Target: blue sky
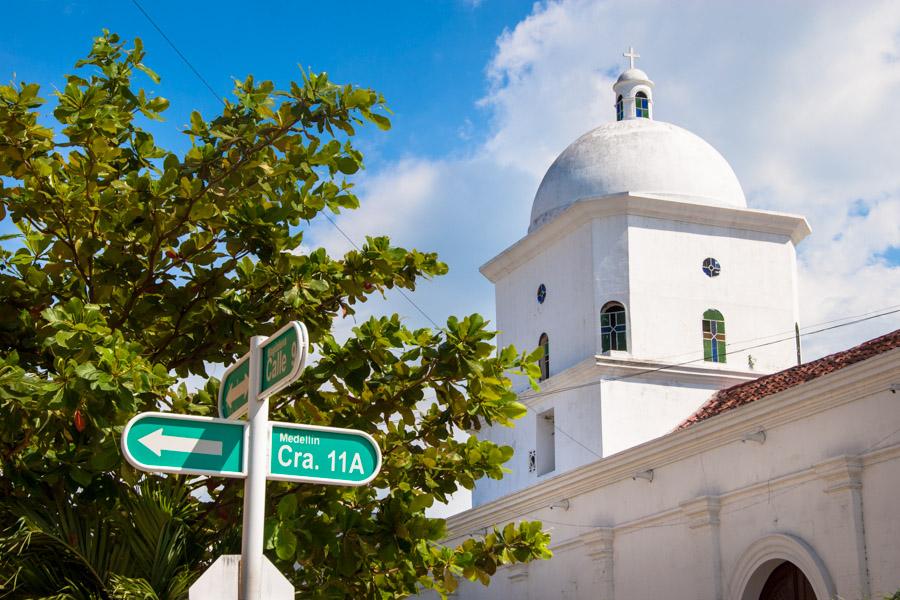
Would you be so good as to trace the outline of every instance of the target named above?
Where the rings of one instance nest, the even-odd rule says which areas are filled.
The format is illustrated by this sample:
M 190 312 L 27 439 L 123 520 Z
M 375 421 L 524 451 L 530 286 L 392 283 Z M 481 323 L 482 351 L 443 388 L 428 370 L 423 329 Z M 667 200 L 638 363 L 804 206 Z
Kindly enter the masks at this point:
M 384 94 L 394 115 L 394 130 L 386 136 L 373 130 L 362 132 L 369 168 L 412 154 L 432 158 L 460 151 L 467 141 L 459 136 L 462 127 L 474 132 L 484 131 L 488 111 L 475 106 L 486 90 L 484 70 L 494 52 L 496 37 L 530 12 L 532 3 L 508 1 L 477 5 L 459 0 L 398 3 L 355 2 L 350 4 L 277 2 L 253 5 L 232 0 L 194 3 L 141 0 L 141 5 L 220 96 L 230 94 L 234 77 L 242 79 L 248 74 L 284 85 L 300 77 L 298 66 L 328 72 L 333 81 L 373 87 Z M 131 2 L 34 0 L 3 7 L 7 22 L 40 25 L 8 28 L 0 45 L 0 77 L 40 82 L 46 95 L 90 48 L 90 40 L 106 27 L 126 38 L 142 37 L 149 54 L 146 62 L 164 78 L 156 91 L 172 101 L 166 124 L 156 131 L 163 142 L 182 143 L 177 132 L 193 108 L 209 115 L 219 110 L 214 97 Z
M 249 74 L 284 85 L 298 77 L 298 63 L 329 74 L 334 81 L 371 86 L 384 94 L 394 114 L 391 132 L 364 129 L 357 142 L 366 154 L 367 169 L 356 177 L 362 209 L 338 217 L 339 226 L 358 242 L 367 234 L 388 234 L 399 244 L 438 252 L 451 268 L 450 275 L 421 285 L 412 298 L 437 322 L 474 311 L 494 318 L 493 290 L 477 268 L 525 234 L 534 191 L 552 160 L 579 135 L 614 117 L 611 84 L 625 63 L 621 53 L 632 44 L 642 56 L 637 63 L 655 80 L 654 117 L 685 127 L 714 145 L 734 167 L 751 207 L 806 215 L 814 232 L 798 249 L 801 325 L 806 331 L 900 305 L 900 9 L 898 2 L 810 2 L 772 3 L 563 0 L 537 3 L 506 0 L 419 2 L 291 3 L 141 1 L 146 10 L 219 94 L 229 94 L 232 80 Z M 5 5 L 6 28 L 0 46 L 0 79 L 39 82 L 47 98 L 104 26 L 127 38 L 142 37 L 148 52 L 146 62 L 164 78 L 155 91 L 173 103 L 166 122 L 152 127 L 162 145 L 183 150 L 187 140 L 179 132 L 191 109 L 212 116 L 220 107 L 212 95 L 131 2 L 34 0 Z M 804 338 L 805 359 L 811 359 L 900 327 L 898 314 Z M 428 323 L 404 298 L 391 294 L 362 308 L 359 317 L 397 311 L 415 327 Z M 311 225 L 305 242 L 339 254 L 350 247 L 327 221 Z M 353 320 L 336 323 L 338 334 L 347 334 Z

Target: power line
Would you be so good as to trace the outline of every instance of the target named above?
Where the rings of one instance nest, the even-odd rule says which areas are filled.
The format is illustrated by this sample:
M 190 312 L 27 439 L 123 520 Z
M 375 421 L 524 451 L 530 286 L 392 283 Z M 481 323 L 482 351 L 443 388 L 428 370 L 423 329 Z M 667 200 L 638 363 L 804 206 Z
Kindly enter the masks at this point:
M 147 20 L 156 30 L 194 74 L 205 86 L 216 99 L 227 106 L 227 102 L 217 93 L 209 83 L 178 48 L 174 43 L 157 24 L 137 0 L 131 0 L 134 5 L 143 15 Z
M 682 362 L 649 369 L 617 377 L 594 381 L 543 392 L 537 392 L 526 396 L 529 400 L 568 391 L 589 387 L 607 382 L 619 381 L 639 376 L 662 371 L 702 361 L 702 358 Z M 869 313 L 863 313 L 868 315 L 852 321 L 831 326 L 808 332 L 806 335 L 813 335 L 851 325 L 861 322 L 900 312 L 900 308 L 877 314 Z M 603 456 L 557 425 L 554 420 L 554 429 L 584 449 L 597 458 L 603 458 Z M 743 348 L 735 351 L 740 352 L 787 341 L 794 341 L 794 336 L 774 340 Z M 525 405 L 527 410 L 539 417 L 539 413 L 533 408 Z
M 215 98 L 227 106 L 227 102 L 220 96 L 216 92 L 209 83 L 150 16 L 137 0 L 131 0 L 131 1 L 176 53 L 210 92 Z M 412 306 L 436 328 L 440 329 L 440 325 L 434 320 L 417 304 L 413 301 L 411 297 L 398 287 L 397 290 L 403 298 L 407 300 Z M 361 252 L 360 247 L 354 241 L 326 212 L 322 211 L 322 213 L 328 220 L 354 248 Z
M 808 479 L 778 488 L 774 493 L 770 491 L 765 497 L 747 502 L 736 501 L 734 506 L 723 506 L 719 515 L 734 514 L 748 509 L 754 506 L 767 502 L 799 487 L 810 484 Z M 541 518 L 536 520 L 550 524 L 568 527 L 594 529 L 611 527 L 615 530 L 617 526 L 591 524 L 587 523 L 570 523 Z M 677 520 L 672 522 L 632 527 L 626 527 L 624 533 L 630 533 L 660 527 L 669 527 L 689 524 L 689 520 Z M 896 429 L 862 450 L 852 453 L 857 456 L 864 456 L 870 452 L 878 450 L 884 442 L 900 433 L 900 429 Z M 549 506 L 541 506 L 523 510 L 503 520 L 512 521 L 544 509 L 553 508 Z M 461 537 L 466 537 L 480 532 L 490 527 L 479 527 L 458 535 Z M 770 477 L 763 485 L 770 486 L 785 475 L 781 475 L 777 477 Z M 718 494 L 718 496 L 727 496 L 741 491 L 741 488 Z M 857 399 L 862 399 L 873 396 L 882 391 L 867 394 Z M 702 452 L 697 455 L 702 464 Z
M 661 366 L 617 377 L 549 390 L 542 392 L 536 392 L 527 396 L 528 399 L 537 398 L 558 393 L 592 386 L 605 382 L 616 381 L 667 370 L 699 362 L 703 362 L 705 358 L 697 358 L 686 361 Z M 804 335 L 809 336 L 889 315 L 900 313 L 900 309 L 895 309 L 890 311 L 872 315 L 847 322 L 808 332 Z M 741 352 L 788 341 L 792 341 L 796 338 L 791 336 L 733 350 L 731 352 Z M 733 344 L 725 344 L 730 347 Z M 764 337 L 754 339 L 765 339 Z M 734 342 L 738 344 L 742 342 Z
M 440 330 L 441 326 L 427 314 L 419 305 L 415 303 L 409 295 L 405 293 L 403 289 L 397 287 L 396 289 L 404 299 L 405 299 L 436 328 Z M 337 223 L 334 219 L 323 210 L 321 213 L 341 234 L 357 251 L 361 251 L 361 249 L 355 242 Z

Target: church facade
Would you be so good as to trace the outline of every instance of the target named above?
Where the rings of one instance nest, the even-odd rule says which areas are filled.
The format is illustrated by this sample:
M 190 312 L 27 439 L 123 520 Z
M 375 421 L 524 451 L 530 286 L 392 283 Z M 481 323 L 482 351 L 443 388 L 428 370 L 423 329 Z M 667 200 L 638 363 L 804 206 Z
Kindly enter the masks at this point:
M 748 208 L 740 183 L 725 159 L 712 146 L 686 130 L 653 119 L 653 81 L 633 63 L 615 82 L 616 120 L 592 130 L 571 144 L 549 168 L 535 196 L 527 235 L 484 265 L 480 271 L 495 285 L 500 346 L 545 347 L 540 392 L 521 385 L 520 398 L 530 411 L 514 428 L 483 429 L 478 435 L 515 448 L 506 478 L 477 482 L 472 509 L 449 518 L 450 544 L 514 520 L 541 520 L 552 534 L 553 560 L 501 569 L 488 587 L 466 582 L 457 592 L 459 598 L 576 599 L 696 598 L 753 600 L 773 598 L 866 599 L 900 590 L 900 335 L 898 331 L 836 355 L 801 365 L 795 248 L 811 230 L 802 216 Z

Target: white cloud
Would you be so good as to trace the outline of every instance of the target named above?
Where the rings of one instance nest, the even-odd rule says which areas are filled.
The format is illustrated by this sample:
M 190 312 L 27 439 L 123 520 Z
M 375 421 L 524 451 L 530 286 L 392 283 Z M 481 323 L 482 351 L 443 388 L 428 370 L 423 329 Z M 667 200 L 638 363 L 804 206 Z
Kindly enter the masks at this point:
M 493 315 L 493 289 L 477 272 L 477 267 L 525 233 L 535 188 L 549 164 L 564 147 L 585 131 L 613 118 L 611 82 L 624 63 L 620 52 L 633 44 L 642 56 L 637 63 L 656 81 L 654 115 L 695 132 L 721 151 L 737 172 L 752 207 L 804 214 L 813 226 L 813 235 L 798 247 L 802 325 L 810 325 L 900 304 L 900 266 L 879 258 L 890 246 L 900 246 L 900 109 L 900 4 L 890 1 L 866 3 L 684 3 L 635 1 L 615 4 L 576 0 L 536 4 L 531 15 L 498 38 L 495 56 L 485 69 L 488 91 L 480 104 L 491 113 L 488 141 L 470 148 L 465 158 L 408 159 L 373 175 L 361 185 L 363 209 L 339 218 L 340 225 L 361 240 L 363 233 L 391 233 L 398 243 L 440 252 L 451 268 L 450 276 L 425 285 L 413 298 L 439 323 L 448 315 L 477 311 Z M 897 314 L 806 338 L 805 360 L 836 351 L 900 326 Z M 424 321 L 398 297 L 386 303 L 418 323 Z

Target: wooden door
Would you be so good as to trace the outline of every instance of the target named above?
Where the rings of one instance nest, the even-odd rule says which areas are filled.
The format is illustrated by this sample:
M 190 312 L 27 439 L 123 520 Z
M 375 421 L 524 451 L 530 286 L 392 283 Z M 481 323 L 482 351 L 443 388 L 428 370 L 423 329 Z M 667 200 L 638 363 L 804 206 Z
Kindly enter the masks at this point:
M 807 578 L 793 563 L 784 562 L 772 572 L 766 582 L 758 600 L 818 600 Z

